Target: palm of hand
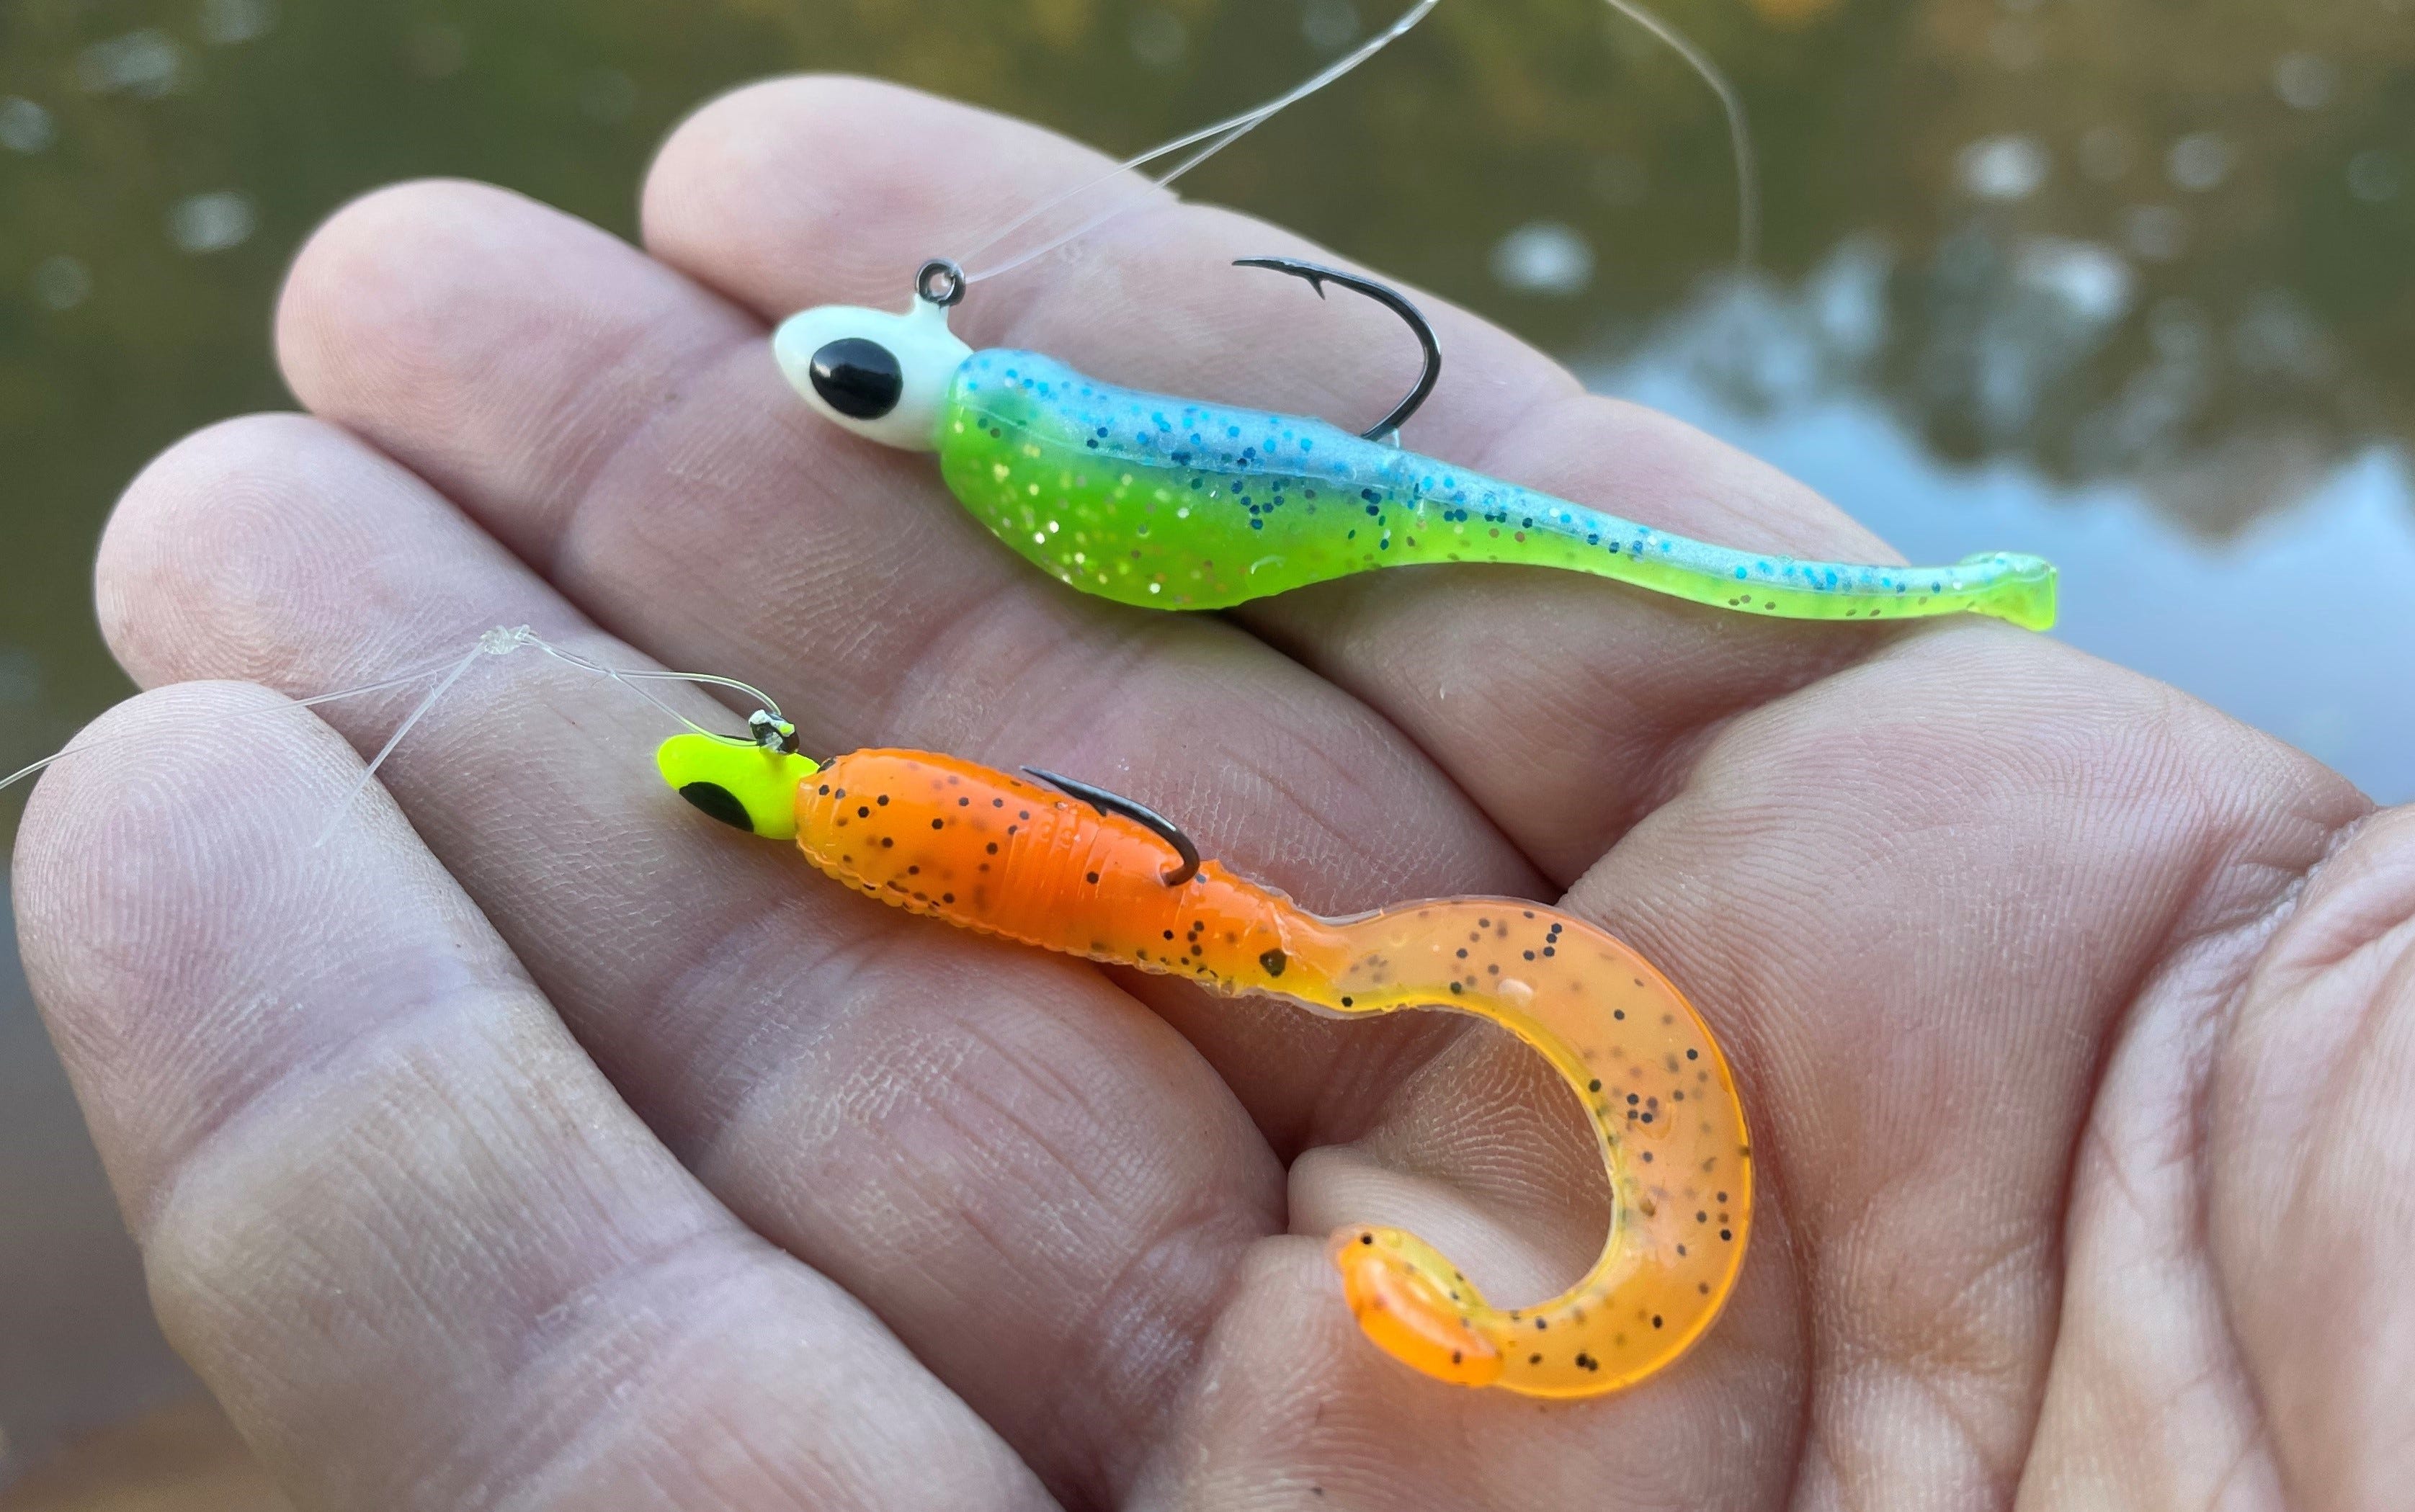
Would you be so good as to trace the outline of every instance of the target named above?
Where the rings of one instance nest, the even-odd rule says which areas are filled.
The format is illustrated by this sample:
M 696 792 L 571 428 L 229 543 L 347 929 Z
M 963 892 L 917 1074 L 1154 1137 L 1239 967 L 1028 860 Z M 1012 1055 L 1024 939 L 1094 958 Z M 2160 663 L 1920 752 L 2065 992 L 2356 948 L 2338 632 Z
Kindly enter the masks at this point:
M 1569 896 L 1686 986 L 1740 1066 L 1767 1186 L 1743 1288 L 1703 1345 L 1637 1392 L 1568 1406 L 1439 1387 L 1377 1355 L 1350 1326 L 1317 1238 L 1342 1221 L 1396 1220 L 1437 1239 L 1499 1298 L 1542 1295 L 1575 1273 L 1600 1235 L 1599 1174 L 1545 1074 L 1503 1039 L 1437 1019 L 1345 1026 L 994 945 L 885 911 L 681 811 L 644 760 L 660 721 L 613 687 L 522 662 L 465 682 L 327 848 L 308 848 L 358 763 L 307 718 L 228 687 L 150 695 L 110 722 L 114 755 L 62 766 L 35 802 L 19 852 L 25 949 L 180 1344 L 306 1503 L 334 1506 L 1577 1506 L 2376 1505 L 2408 1470 L 2409 1310 L 2386 1260 L 2415 1235 L 2407 1153 L 2408 830 L 2307 759 L 2147 681 L 1990 623 L 1884 634 L 1734 620 L 1580 579 L 1471 568 L 1377 575 L 1210 621 L 1082 602 L 1003 554 L 942 496 L 925 463 L 842 439 L 794 403 L 762 352 L 762 320 L 897 282 L 929 253 L 1091 170 L 1086 154 L 1022 127 L 881 87 L 827 82 L 774 84 L 721 101 L 675 137 L 647 193 L 650 258 L 531 203 L 460 185 L 404 187 L 346 211 L 305 252 L 280 314 L 284 367 L 314 417 L 240 420 L 176 447 L 134 486 L 103 550 L 100 604 L 118 653 L 144 683 L 239 677 L 306 694 L 392 672 L 484 625 L 525 620 L 597 655 L 729 672 L 772 688 L 819 750 L 905 743 L 1085 775 L 1185 818 L 1208 850 L 1331 913 L 1451 891 Z M 1385 400 L 1388 318 L 1195 273 L 1282 239 L 1226 214 L 1164 205 L 1116 222 L 1084 260 L 1006 280 L 958 313 L 971 340 L 1044 349 L 1122 382 L 1346 416 Z M 1832 557 L 1881 549 L 1805 491 L 1666 421 L 1593 397 L 1508 337 L 1448 316 L 1452 367 L 1419 447 L 1704 537 Z M 356 745 L 374 741 L 394 707 L 329 711 Z

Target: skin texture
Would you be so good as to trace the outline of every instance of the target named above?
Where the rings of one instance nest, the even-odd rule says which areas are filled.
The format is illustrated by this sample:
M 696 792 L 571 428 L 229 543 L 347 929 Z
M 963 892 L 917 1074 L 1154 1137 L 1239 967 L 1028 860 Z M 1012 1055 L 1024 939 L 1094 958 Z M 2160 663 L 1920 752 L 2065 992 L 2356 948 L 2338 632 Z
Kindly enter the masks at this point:
M 457 654 L 480 629 L 521 622 L 590 655 L 727 672 L 772 690 L 813 753 L 895 743 L 1077 774 L 1182 819 L 1206 850 L 1325 913 L 1409 896 L 1553 895 L 1682 981 L 1737 1069 L 1762 1179 L 1751 1255 L 1720 1325 L 1653 1382 L 1582 1404 L 1439 1388 L 1370 1349 L 1341 1307 L 1321 1236 L 1359 1218 L 1427 1234 L 1513 1306 L 1581 1269 L 1606 1222 L 1596 1155 L 1530 1051 L 1429 1014 L 1334 1025 L 953 932 L 795 876 L 795 858 L 700 821 L 650 769 L 667 722 L 617 687 L 523 655 L 466 676 L 323 849 L 309 844 L 407 697 L 302 712 L 224 684 L 151 693 L 98 726 L 108 752 L 55 767 L 30 802 L 14 872 L 26 960 L 148 1264 L 167 1329 L 308 1507 L 1455 1508 L 2392 1508 L 2414 1475 L 2415 1020 L 2415 825 L 2289 749 L 2152 682 L 1995 622 L 1806 627 L 1715 612 L 1569 575 L 1465 566 L 1367 575 L 1210 618 L 1130 610 L 1067 591 L 996 544 L 917 459 L 847 437 L 803 409 L 765 352 L 768 322 L 817 303 L 891 299 L 922 261 L 1094 171 L 1094 156 L 1031 128 L 880 85 L 827 80 L 773 82 L 712 104 L 671 138 L 645 192 L 645 251 L 495 189 L 416 184 L 346 208 L 300 253 L 278 317 L 278 352 L 308 415 L 236 420 L 176 446 L 131 486 L 100 551 L 102 623 L 141 681 L 241 678 L 312 694 Z M 957 312 L 975 344 L 1041 350 L 1125 384 L 1342 418 L 1380 412 L 1397 377 L 1353 358 L 1398 332 L 1337 300 L 1309 329 L 1230 257 L 1313 248 L 1223 212 L 1163 203 L 993 286 Z M 1882 560 L 1885 548 L 1808 491 L 1670 421 L 1598 397 L 1508 337 L 1431 303 L 1454 367 L 1418 424 L 1425 451 L 1688 535 L 1817 558 Z
M 952 491 L 1003 542 L 1066 584 L 1125 604 L 1160 608 L 1219 608 L 1382 567 L 1456 562 L 1512 563 L 1582 572 L 1740 613 L 1826 621 L 1926 618 L 1971 611 L 2042 631 L 2055 621 L 2055 569 L 2039 558 L 1994 552 L 1936 568 L 1810 561 L 1692 541 L 1305 419 L 1132 391 L 1103 383 L 1033 352 L 982 351 L 957 368 L 938 430 L 940 471 Z
M 745 833 L 793 839 L 807 860 L 836 882 L 893 907 L 1047 950 L 1182 979 L 1220 996 L 1276 996 L 1333 1017 L 1363 1019 L 1419 1007 L 1455 1010 L 1497 1024 L 1540 1054 L 1576 1096 L 1610 1177 L 1611 1230 L 1593 1266 L 1566 1292 L 1522 1309 L 1500 1309 L 1429 1242 L 1396 1229 L 1346 1226 L 1328 1245 L 1352 1312 L 1372 1340 L 1404 1363 L 1445 1381 L 1555 1399 L 1593 1396 L 1639 1382 L 1676 1359 L 1712 1324 L 1732 1289 L 1746 1249 L 1751 1203 L 1750 1146 L 1731 1073 L 1699 1016 L 1658 969 L 1598 928 L 1536 904 L 1497 898 L 1431 900 L 1328 920 L 1211 861 L 1189 870 L 1162 835 L 1126 816 L 959 758 L 922 752 L 857 750 L 809 772 L 802 758 L 691 734 L 671 738 L 656 755 L 665 780 L 700 811 Z

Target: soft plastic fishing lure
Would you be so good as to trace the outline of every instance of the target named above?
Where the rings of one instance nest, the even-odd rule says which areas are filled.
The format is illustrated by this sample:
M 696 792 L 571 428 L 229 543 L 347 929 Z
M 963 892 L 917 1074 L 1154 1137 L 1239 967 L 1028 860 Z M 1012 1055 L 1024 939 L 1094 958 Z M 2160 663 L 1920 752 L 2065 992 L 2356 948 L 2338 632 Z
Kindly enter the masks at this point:
M 925 264 L 905 314 L 851 306 L 824 306 L 792 316 L 776 331 L 772 349 L 790 383 L 824 416 L 853 432 L 900 449 L 937 451 L 947 487 L 999 539 L 1054 576 L 1084 591 L 1143 607 L 1209 610 L 1382 567 L 1460 561 L 1512 563 L 1584 572 L 1727 610 L 1792 619 L 1853 621 L 1977 612 L 2041 631 L 2055 621 L 2055 569 L 2038 557 L 1989 552 L 1943 568 L 1802 561 L 1693 541 L 1400 449 L 1400 428 L 1432 393 L 1442 369 L 1439 344 L 1422 315 L 1399 292 L 1359 277 L 1286 258 L 1243 260 L 1323 285 L 1335 282 L 1382 302 L 1412 326 L 1426 358 L 1417 388 L 1384 420 L 1357 437 L 1321 421 L 1119 388 L 1029 351 L 973 351 L 949 329 L 948 311 L 973 283 L 1012 270 L 1092 231 L 1133 202 L 1127 201 L 1026 253 L 969 274 L 948 259 Z M 1421 0 L 1385 32 L 1280 98 L 1157 148 L 1035 207 L 975 250 L 983 250 L 1056 208 L 1108 184 L 1135 185 L 1126 172 L 1180 149 L 1192 154 L 1149 182 L 1163 187 L 1288 106 L 1327 86 L 1422 22 L 1438 0 Z M 1606 2 L 1676 51 L 1717 92 L 1728 121 L 1737 171 L 1739 266 L 1750 267 L 1757 231 L 1757 189 L 1749 135 L 1736 92 L 1705 53 L 1633 0 Z
M 1633 1384 L 1672 1361 L 1710 1326 L 1732 1287 L 1746 1246 L 1753 1179 L 1747 1125 L 1728 1067 L 1706 1027 L 1678 991 L 1639 954 L 1595 926 L 1533 902 L 1471 897 L 1413 903 L 1348 919 L 1325 919 L 1209 861 L 1169 821 L 1115 794 L 1036 771 L 1052 790 L 957 758 L 914 751 L 860 750 L 821 766 L 797 754 L 791 728 L 770 713 L 755 717 L 756 744 L 694 733 L 673 737 L 658 750 L 658 768 L 668 784 L 710 816 L 764 838 L 794 841 L 816 868 L 872 898 L 959 926 L 1082 957 L 1190 979 L 1216 993 L 1276 995 L 1325 1014 L 1362 1018 L 1414 1008 L 1453 1009 L 1498 1023 L 1544 1055 L 1578 1094 L 1610 1172 L 1614 1206 L 1608 1239 L 1595 1266 L 1565 1295 L 1526 1309 L 1497 1309 L 1431 1244 L 1397 1229 L 1355 1226 L 1334 1235 L 1330 1250 L 1356 1318 L 1372 1340 L 1411 1367 L 1446 1381 L 1545 1397 L 1584 1397 Z
M 792 317 L 776 331 L 773 349 L 789 381 L 824 415 L 857 433 L 899 448 L 936 450 L 951 492 L 1000 540 L 1064 583 L 1118 602 L 1156 608 L 1213 609 L 1382 567 L 1467 561 L 1577 570 L 1728 610 L 1790 619 L 1847 621 L 1929 617 L 1968 610 L 2041 631 L 2055 622 L 2056 571 L 2040 557 L 1989 552 L 1943 568 L 1808 561 L 1694 541 L 1400 449 L 1397 429 L 1432 389 L 1441 358 L 1432 331 L 1402 296 L 1369 279 L 1290 260 L 1248 259 L 1260 265 L 1370 293 L 1409 320 L 1428 355 L 1419 385 L 1387 420 L 1359 437 L 1317 420 L 1119 389 L 1030 351 L 973 351 L 950 331 L 946 313 L 965 286 L 952 263 L 926 267 L 912 309 L 902 315 L 854 307 L 822 307 Z
M 660 746 L 656 765 L 672 788 L 711 817 L 768 839 L 793 840 L 819 870 L 883 903 L 1030 945 L 1191 980 L 1221 995 L 1272 994 L 1330 1016 L 1368 1017 L 1417 1007 L 1459 1010 L 1498 1023 L 1540 1053 L 1576 1090 L 1612 1177 L 1611 1231 L 1595 1266 L 1565 1295 L 1526 1309 L 1500 1310 L 1430 1244 L 1400 1230 L 1358 1226 L 1336 1233 L 1330 1248 L 1354 1314 L 1371 1340 L 1409 1365 L 1446 1381 L 1548 1397 L 1589 1396 L 1633 1384 L 1673 1360 L 1716 1320 L 1740 1268 L 1750 1216 L 1752 1170 L 1746 1123 L 1729 1069 L 1709 1032 L 1678 991 L 1638 953 L 1593 925 L 1536 903 L 1494 898 L 1447 898 L 1328 920 L 1209 861 L 1177 826 L 1133 801 L 1070 779 L 1035 771 L 1054 791 L 957 758 L 911 751 L 861 750 L 822 766 L 798 754 L 795 730 L 760 689 L 719 675 L 610 667 L 517 627 L 489 629 L 463 652 L 365 685 L 299 700 L 306 707 L 420 685 L 429 686 L 329 816 L 328 835 L 402 741 L 481 662 L 530 649 L 621 683 L 689 729 Z M 745 741 L 713 735 L 645 690 L 658 681 L 726 687 L 759 703 Z M 98 744 L 80 741 L 0 781 L 2 789 Z

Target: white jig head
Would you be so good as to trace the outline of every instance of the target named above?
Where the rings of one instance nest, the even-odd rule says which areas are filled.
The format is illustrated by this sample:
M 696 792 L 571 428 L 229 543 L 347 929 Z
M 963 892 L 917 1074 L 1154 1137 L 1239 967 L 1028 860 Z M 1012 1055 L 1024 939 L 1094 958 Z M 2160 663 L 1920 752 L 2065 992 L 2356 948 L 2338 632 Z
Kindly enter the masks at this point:
M 820 306 L 788 318 L 775 332 L 772 350 L 786 377 L 813 408 L 835 424 L 876 442 L 905 450 L 934 451 L 950 384 L 972 350 L 949 329 L 948 309 L 963 296 L 966 279 L 952 262 L 934 262 L 917 278 L 914 305 L 903 314 L 850 306 Z

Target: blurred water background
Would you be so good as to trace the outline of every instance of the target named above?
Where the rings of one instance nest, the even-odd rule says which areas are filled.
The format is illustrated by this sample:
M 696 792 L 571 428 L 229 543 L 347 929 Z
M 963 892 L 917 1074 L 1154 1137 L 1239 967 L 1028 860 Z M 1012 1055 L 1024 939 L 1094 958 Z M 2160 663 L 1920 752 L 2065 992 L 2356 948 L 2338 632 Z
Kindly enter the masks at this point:
M 2415 0 L 1658 0 L 1739 82 L 1763 155 L 1768 236 L 1756 277 L 1724 273 L 1733 230 L 1726 137 L 1710 96 L 1657 44 L 1590 0 L 1448 0 L 1420 33 L 1196 174 L 1188 190 L 1289 223 L 1355 257 L 1489 313 L 1571 362 L 1598 386 L 1667 408 L 1802 475 L 1924 561 L 1995 546 L 2042 552 L 2064 566 L 2066 639 L 2175 682 L 2336 764 L 2383 801 L 2415 798 Z M 282 267 L 310 227 L 352 193 L 407 175 L 494 179 L 632 234 L 636 181 L 661 134 L 702 97 L 786 67 L 870 71 L 1028 116 L 1113 150 L 1133 150 L 1274 93 L 1391 18 L 1391 0 L 0 0 L 0 771 L 51 751 L 126 689 L 94 632 L 87 582 L 95 538 L 114 495 L 151 453 L 213 418 L 289 402 L 268 361 L 268 312 Z M 8 950 L 0 950 L 0 1483 L 69 1433 L 108 1422 L 185 1385 L 149 1325 L 139 1276 Z M 0 841 L 22 798 L 0 794 Z

